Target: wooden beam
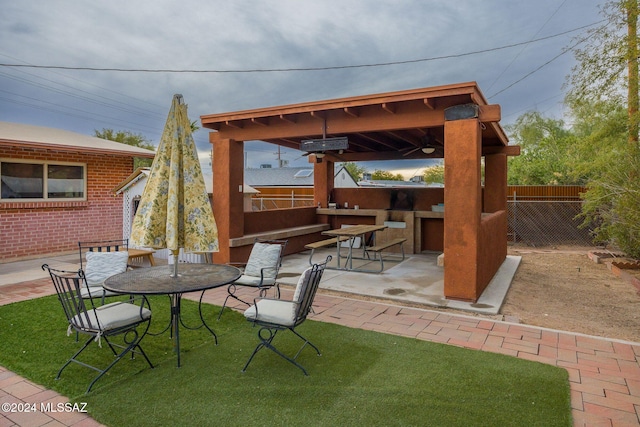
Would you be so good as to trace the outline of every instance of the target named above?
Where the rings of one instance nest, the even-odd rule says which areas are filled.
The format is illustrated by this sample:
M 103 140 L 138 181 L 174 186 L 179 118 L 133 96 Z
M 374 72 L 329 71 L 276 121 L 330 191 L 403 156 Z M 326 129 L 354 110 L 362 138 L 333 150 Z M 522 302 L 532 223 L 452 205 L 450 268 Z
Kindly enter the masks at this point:
M 498 104 L 493 104 L 491 105 L 479 105 L 479 118 L 481 122 L 486 123 L 488 122 L 493 123 L 499 122 L 501 119 L 501 106 Z
M 298 150 L 300 149 L 300 143 L 295 141 L 287 140 L 282 140 L 281 143 L 277 144 L 278 145 L 293 149 Z
M 428 109 L 433 110 L 435 109 L 436 105 L 435 99 L 431 98 L 425 98 L 423 101 L 425 105 Z
M 255 109 L 242 111 L 202 115 L 201 120 L 203 127 L 208 128 L 215 122 L 223 122 L 227 120 L 235 120 L 248 119 L 252 117 L 260 117 L 307 113 L 313 111 L 333 110 L 337 108 L 341 109 L 345 107 L 355 107 L 378 106 L 382 103 L 402 103 L 406 101 L 419 100 L 421 101 L 426 98 L 432 98 L 436 99 L 460 96 L 465 96 L 471 101 L 471 94 L 476 94 L 478 90 L 476 82 L 469 82 L 457 84 L 412 90 L 378 94 L 320 101 L 316 101 L 298 104 Z M 477 99 L 479 105 L 486 104 L 480 95 Z
M 258 125 L 263 126 L 268 126 L 268 119 L 266 118 L 251 118 L 251 122 Z
M 343 110 L 346 114 L 352 117 L 356 118 L 359 116 L 358 111 L 356 108 L 348 107 L 344 107 Z
M 492 122 L 488 124 L 490 128 L 494 131 L 497 137 L 503 145 L 504 144 L 508 144 L 508 138 L 504 130 L 499 124 L 498 122 Z
M 240 122 L 229 121 L 225 121 L 225 124 L 230 127 L 237 129 L 242 129 L 242 123 Z
M 427 159 L 432 158 L 443 158 L 442 154 L 438 154 L 438 151 L 429 155 L 424 154 L 418 149 L 416 153 L 409 156 L 403 156 L 401 152 L 395 150 L 393 151 L 349 153 L 344 153 L 338 156 L 340 158 L 334 161 L 351 162 L 366 161 L 389 160 L 405 160 L 415 158 Z M 327 157 L 331 156 L 331 153 L 326 153 Z
M 397 150 L 401 148 L 399 144 L 385 136 L 381 136 L 377 134 L 368 133 L 370 134 L 361 133 L 357 133 L 358 137 L 364 139 L 364 140 L 373 142 L 373 143 L 387 148 L 391 150 Z M 376 151 L 369 148 L 368 151 Z
M 294 124 L 296 123 L 295 116 L 290 115 L 280 114 L 279 117 L 281 120 L 285 122 L 290 124 Z
M 381 110 L 379 114 L 363 114 L 356 119 L 343 114 L 337 117 L 329 117 L 328 125 L 330 133 L 336 135 L 351 133 L 362 133 L 394 131 L 399 129 L 418 128 L 433 128 L 444 125 L 444 110 L 433 110 L 418 109 L 395 114 L 391 116 Z M 318 122 L 307 116 L 306 120 L 300 119 L 295 125 L 284 121 L 272 121 L 268 127 L 253 126 L 245 128 L 238 128 L 225 127 L 214 133 L 213 139 L 233 139 L 238 141 L 263 140 L 286 138 L 296 138 L 308 136 L 322 136 L 322 128 L 318 126 Z
M 381 106 L 382 109 L 387 112 L 391 114 L 395 114 L 395 108 L 392 104 L 386 103 L 382 103 Z
M 510 146 L 486 146 L 482 148 L 482 154 L 483 156 L 487 155 L 502 154 L 509 156 L 520 156 L 520 146 L 516 145 L 512 145 Z
M 417 138 L 410 135 L 404 136 L 402 132 L 397 132 L 391 131 L 387 133 L 392 136 L 392 137 L 396 139 L 413 145 L 417 147 L 420 146 L 421 148 L 421 141 Z

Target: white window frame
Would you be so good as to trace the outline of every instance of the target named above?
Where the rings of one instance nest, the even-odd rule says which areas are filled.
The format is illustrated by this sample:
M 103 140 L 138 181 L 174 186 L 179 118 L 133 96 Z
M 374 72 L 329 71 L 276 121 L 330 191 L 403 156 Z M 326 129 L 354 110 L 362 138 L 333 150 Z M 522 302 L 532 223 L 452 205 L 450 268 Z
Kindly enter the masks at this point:
M 2 195 L 0 191 L 0 203 L 6 203 L 10 202 L 14 203 L 19 202 L 40 202 L 63 201 L 87 201 L 87 164 L 83 163 L 58 161 L 48 161 L 24 159 L 0 158 L 0 180 L 1 178 L 1 167 L 2 163 L 19 163 L 43 165 L 43 198 L 2 198 Z M 83 197 L 74 197 L 60 198 L 48 197 L 48 169 L 49 165 L 70 166 L 78 166 L 83 168 Z

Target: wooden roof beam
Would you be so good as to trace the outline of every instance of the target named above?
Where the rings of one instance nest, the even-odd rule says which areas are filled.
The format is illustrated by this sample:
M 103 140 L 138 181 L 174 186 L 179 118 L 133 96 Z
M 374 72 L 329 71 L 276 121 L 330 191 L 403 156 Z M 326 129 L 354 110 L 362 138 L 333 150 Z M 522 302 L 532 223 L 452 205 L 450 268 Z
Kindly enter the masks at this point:
M 391 114 L 395 114 L 395 106 L 389 103 L 383 103 L 380 105 L 383 110 Z
M 350 116 L 355 118 L 359 117 L 359 112 L 357 108 L 349 107 L 344 107 L 343 109 L 344 113 Z
M 240 121 L 233 121 L 227 120 L 226 122 L 225 120 L 225 125 L 237 129 L 243 129 L 242 122 Z
M 279 117 L 279 119 L 287 123 L 292 124 L 296 124 L 297 122 L 295 118 L 295 116 L 291 115 L 280 114 Z
M 386 137 L 381 137 L 374 134 L 366 133 L 359 133 L 358 136 L 362 138 L 370 141 L 391 150 L 397 150 L 401 148 L 399 145 L 390 140 Z
M 351 133 L 364 133 L 393 131 L 405 128 L 428 128 L 442 126 L 444 122 L 444 113 L 440 110 L 426 110 L 416 111 L 389 116 L 381 110 L 379 115 L 361 115 L 357 120 L 346 116 L 331 118 L 327 130 L 327 134 L 340 135 Z M 283 138 L 296 138 L 308 135 L 322 135 L 322 128 L 316 120 L 301 120 L 295 125 L 281 122 L 273 123 L 266 127 L 251 126 L 241 129 L 236 129 L 229 127 L 224 127 L 210 137 L 216 140 L 221 139 L 248 140 L 265 140 Z M 384 119 L 385 115 L 389 119 Z
M 421 146 L 421 141 L 418 140 L 418 138 L 414 138 L 406 136 L 401 133 L 399 133 L 391 131 L 392 132 L 388 132 L 388 134 L 392 135 L 393 138 L 409 143 L 415 146 Z
M 520 156 L 520 146 L 514 145 L 509 146 L 488 146 L 482 147 L 482 156 L 497 154 L 504 154 L 508 156 Z
M 413 156 L 404 156 L 401 152 L 394 150 L 395 151 L 371 152 L 345 153 L 340 155 L 341 161 L 348 161 L 352 162 L 365 161 L 394 160 L 404 160 L 414 158 L 443 158 L 442 154 L 438 154 L 438 151 L 429 155 L 424 154 L 420 150 Z
M 425 105 L 428 109 L 433 110 L 436 108 L 436 102 L 434 98 L 424 98 L 423 101 Z

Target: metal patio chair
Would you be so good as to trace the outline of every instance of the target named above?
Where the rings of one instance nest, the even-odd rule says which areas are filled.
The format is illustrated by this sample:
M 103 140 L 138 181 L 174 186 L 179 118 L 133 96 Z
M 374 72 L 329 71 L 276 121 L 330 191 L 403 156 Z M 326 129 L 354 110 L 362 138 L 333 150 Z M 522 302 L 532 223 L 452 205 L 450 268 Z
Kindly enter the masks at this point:
M 141 354 L 152 369 L 152 364 L 140 345 L 140 341 L 144 338 L 148 330 L 151 318 L 151 312 L 148 308 L 148 302 L 144 296 L 139 300 L 140 305 L 135 304 L 130 301 L 125 302 L 119 301 L 96 307 L 93 299 L 82 298 L 82 288 L 87 286 L 83 271 L 72 272 L 54 269 L 45 264 L 41 268 L 48 272 L 53 282 L 58 297 L 68 322 L 68 335 L 74 330 L 79 334 L 90 336 L 84 344 L 59 370 L 55 379 L 59 379 L 64 369 L 73 362 L 100 372 L 89 384 L 87 394 L 94 384 L 125 355 L 130 352 L 132 357 L 136 354 Z M 101 347 L 103 340 L 107 343 L 115 358 L 103 369 L 78 360 L 78 356 L 94 341 Z M 114 342 L 111 338 L 122 335 L 123 344 Z M 119 353 L 115 348 L 121 349 Z
M 294 296 L 291 301 L 278 299 L 258 298 L 254 300 L 254 304 L 243 313 L 247 320 L 260 327 L 258 337 L 260 341 L 242 370 L 244 372 L 252 361 L 257 352 L 263 348 L 268 348 L 303 371 L 304 375 L 308 375 L 307 371 L 296 360 L 304 348 L 308 345 L 314 348 L 318 356 L 321 356 L 320 350 L 306 338 L 297 332 L 295 328 L 304 322 L 312 308 L 314 298 L 327 263 L 331 260 L 331 256 L 327 256 L 326 261 L 320 264 L 315 264 L 304 271 L 300 277 L 295 290 Z M 285 330 L 289 330 L 304 342 L 293 357 L 286 355 L 273 345 L 273 341 L 278 333 Z
M 276 281 L 279 270 L 288 240 L 262 240 L 256 239 L 248 260 L 246 264 L 230 263 L 232 265 L 239 267 L 244 266 L 243 273 L 241 277 L 227 287 L 228 294 L 225 300 L 218 316 L 219 321 L 229 299 L 232 298 L 249 306 L 252 304 L 235 295 L 239 286 L 258 288 L 260 297 L 265 297 L 267 292 L 270 288 L 275 287 L 275 295 L 277 299 L 280 294 L 279 286 Z
M 117 240 L 78 242 L 80 261 L 80 267 L 84 273 L 88 287 L 82 288 L 82 298 L 100 298 L 103 304 L 106 297 L 114 296 L 118 294 L 105 290 L 103 287 L 104 280 L 116 274 L 126 271 L 128 266 L 128 239 Z

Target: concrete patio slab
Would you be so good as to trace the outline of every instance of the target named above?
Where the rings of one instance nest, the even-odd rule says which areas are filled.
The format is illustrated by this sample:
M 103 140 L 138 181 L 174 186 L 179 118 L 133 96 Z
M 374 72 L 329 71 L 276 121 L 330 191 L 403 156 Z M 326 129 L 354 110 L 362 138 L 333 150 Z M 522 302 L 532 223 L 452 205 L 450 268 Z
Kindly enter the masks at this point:
M 368 273 L 339 270 L 326 270 L 320 288 L 333 291 L 379 298 L 398 302 L 444 308 L 450 308 L 488 315 L 498 314 L 522 257 L 509 255 L 477 302 L 469 302 L 452 300 L 444 298 L 444 269 L 436 264 L 439 252 L 408 254 L 404 261 L 385 261 L 385 270 L 380 273 Z M 295 286 L 300 273 L 309 266 L 309 251 L 284 256 L 280 274 L 280 283 Z M 312 261 L 319 262 L 325 259 L 328 254 L 334 256 L 331 265 L 335 267 L 335 248 L 329 249 L 317 250 Z M 379 261 L 367 261 L 368 265 L 359 260 L 359 267 L 374 269 L 379 266 Z

